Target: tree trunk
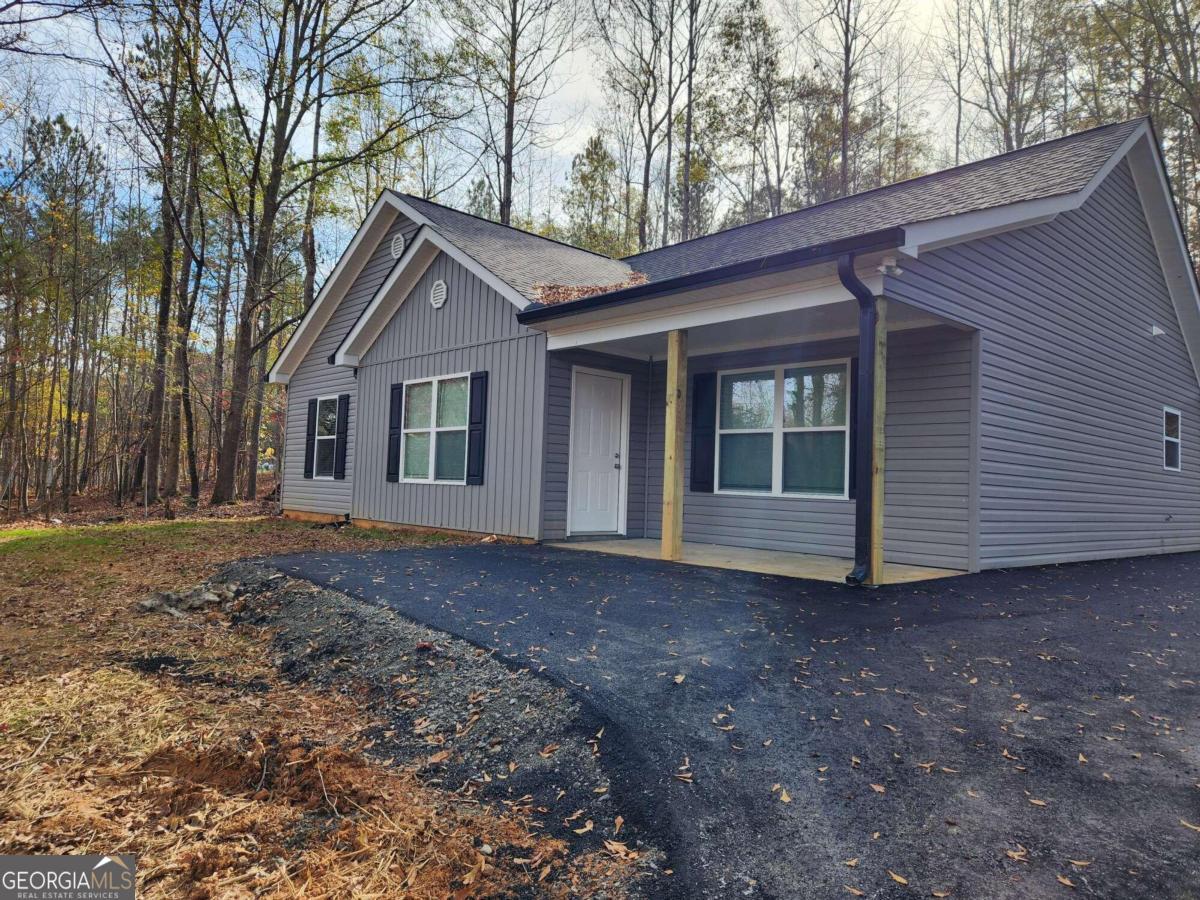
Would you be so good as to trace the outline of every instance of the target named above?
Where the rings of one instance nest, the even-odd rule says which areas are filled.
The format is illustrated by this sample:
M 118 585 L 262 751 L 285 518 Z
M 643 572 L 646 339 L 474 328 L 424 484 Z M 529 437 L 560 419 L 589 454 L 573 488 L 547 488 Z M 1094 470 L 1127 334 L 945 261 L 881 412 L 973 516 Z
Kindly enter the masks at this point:
M 176 290 L 176 313 L 173 368 L 174 390 L 169 400 L 166 421 L 166 443 L 161 493 L 168 497 L 178 497 L 182 432 L 182 390 L 189 371 L 189 338 L 195 306 L 189 300 L 189 292 L 195 260 L 194 235 L 194 217 L 198 201 L 198 149 L 194 140 L 189 138 L 186 154 L 186 170 L 180 192 L 184 202 L 180 241 L 182 254 Z
M 505 116 L 503 143 L 501 185 L 499 204 L 500 223 L 510 225 L 512 220 L 514 152 L 516 107 L 518 98 L 517 87 L 517 60 L 519 36 L 519 0 L 509 0 L 509 24 Z
M 254 501 L 257 497 L 257 477 L 263 402 L 264 395 L 267 347 L 265 343 L 257 354 L 257 362 L 255 368 L 255 396 L 250 418 L 248 448 L 246 456 L 246 483 L 245 498 Z M 270 320 L 269 308 L 263 317 L 269 326 Z
M 142 451 L 142 476 L 144 480 L 143 501 L 147 506 L 157 500 L 159 468 L 163 434 L 163 417 L 166 387 L 166 365 L 170 334 L 170 314 L 173 285 L 175 226 L 171 197 L 174 174 L 173 160 L 179 60 L 177 45 L 171 60 L 172 69 L 165 112 L 166 120 L 163 138 L 162 179 L 162 195 L 160 207 L 161 249 L 161 272 L 156 323 L 154 364 L 145 425 L 145 438 Z
M 689 12 L 688 31 L 686 98 L 682 181 L 680 241 L 689 241 L 691 234 L 690 224 L 691 210 L 691 179 L 693 132 L 694 84 L 694 74 L 697 63 L 696 26 L 698 0 L 688 0 Z
M 232 283 L 234 240 L 232 213 L 228 213 L 226 219 L 227 239 L 221 281 L 217 292 L 214 331 L 213 384 L 211 404 L 211 435 L 210 444 L 212 457 L 220 453 L 224 403 L 225 328 L 229 305 Z M 211 470 L 206 454 L 206 477 Z
M 842 23 L 843 33 L 843 63 L 841 85 L 840 170 L 840 191 L 842 197 L 848 195 L 850 182 L 849 175 L 849 157 L 852 69 L 852 5 L 855 0 L 845 0 L 845 18 Z

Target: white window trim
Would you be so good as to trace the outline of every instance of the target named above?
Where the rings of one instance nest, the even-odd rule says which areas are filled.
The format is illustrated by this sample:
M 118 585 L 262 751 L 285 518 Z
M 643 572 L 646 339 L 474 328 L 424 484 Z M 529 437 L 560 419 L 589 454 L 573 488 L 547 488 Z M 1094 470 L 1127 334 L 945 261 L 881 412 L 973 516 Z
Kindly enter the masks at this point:
M 337 429 L 336 420 L 339 402 L 339 395 L 326 395 L 317 397 L 317 417 L 314 426 L 314 439 L 312 464 L 313 480 L 334 480 L 336 469 L 336 451 Z M 332 441 L 334 446 L 334 466 L 329 475 L 320 475 L 317 471 L 317 461 L 319 457 L 319 446 L 321 441 Z M 335 420 L 334 431 L 332 435 L 320 435 L 320 410 L 321 404 L 326 401 L 333 401 L 335 409 Z
M 763 365 L 717 371 L 717 397 L 715 416 L 714 493 L 735 496 L 773 497 L 789 499 L 845 501 L 849 499 L 850 433 L 851 424 L 850 415 L 853 388 L 850 356 L 832 359 L 793 362 L 777 365 Z M 846 368 L 847 408 L 846 424 L 842 426 L 784 427 L 784 408 L 783 373 L 786 369 L 828 366 L 841 365 Z M 783 492 L 783 434 L 794 432 L 815 432 L 820 431 L 845 432 L 842 494 Z M 769 429 L 722 429 L 720 419 L 723 376 L 772 371 L 775 378 L 775 389 L 773 426 Z M 720 470 L 721 436 L 727 434 L 747 434 L 772 432 L 772 486 L 770 492 L 720 488 Z
M 453 374 L 415 378 L 403 382 L 402 394 L 403 402 L 401 428 L 400 469 L 400 482 L 417 484 L 466 485 L 467 456 L 469 449 L 470 387 L 470 371 Z M 438 386 L 441 382 L 465 378 L 467 382 L 467 423 L 462 426 L 436 426 L 437 412 Z M 436 433 L 461 431 L 465 435 L 463 455 L 463 468 L 464 476 L 461 480 L 435 479 Z M 432 383 L 430 422 L 429 428 L 405 428 L 408 401 L 407 392 L 409 385 Z M 427 473 L 427 478 L 415 478 L 404 475 L 406 447 L 409 433 L 427 433 L 431 435 Z
M 1182 453 L 1183 419 L 1181 411 L 1173 407 L 1163 406 L 1161 427 L 1162 431 L 1162 460 L 1164 471 L 1181 472 L 1183 459 Z M 1167 436 L 1166 419 L 1169 414 L 1176 415 L 1179 425 L 1179 438 L 1174 438 Z M 1168 466 L 1166 459 L 1166 448 L 1168 443 L 1175 443 L 1178 448 L 1178 466 Z

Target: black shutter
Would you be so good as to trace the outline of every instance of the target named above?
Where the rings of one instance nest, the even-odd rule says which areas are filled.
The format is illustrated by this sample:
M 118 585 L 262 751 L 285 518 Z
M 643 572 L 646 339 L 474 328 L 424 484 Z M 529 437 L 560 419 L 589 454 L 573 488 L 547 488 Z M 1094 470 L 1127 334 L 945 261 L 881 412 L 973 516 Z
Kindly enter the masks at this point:
M 391 482 L 399 482 L 403 405 L 403 383 L 391 385 L 390 391 L 388 436 L 387 443 L 387 458 L 386 481 Z
M 691 466 L 690 489 L 694 492 L 712 493 L 714 489 L 717 400 L 717 373 L 699 373 L 692 377 L 692 398 Z
M 317 402 L 315 398 L 308 401 L 303 478 L 308 479 L 313 478 L 313 472 L 317 410 Z
M 348 426 L 348 418 L 350 394 L 342 394 L 338 396 L 337 405 L 336 434 L 335 444 L 334 479 L 345 479 Z
M 856 449 L 858 437 L 857 421 L 859 360 L 856 356 L 850 360 L 850 377 L 849 392 L 850 396 L 848 429 L 849 451 L 849 460 L 847 477 L 848 491 L 848 497 L 853 500 L 856 496 L 857 474 L 856 458 Z
M 468 424 L 466 485 L 482 485 L 484 481 L 484 468 L 487 412 L 488 375 L 486 371 L 470 373 Z

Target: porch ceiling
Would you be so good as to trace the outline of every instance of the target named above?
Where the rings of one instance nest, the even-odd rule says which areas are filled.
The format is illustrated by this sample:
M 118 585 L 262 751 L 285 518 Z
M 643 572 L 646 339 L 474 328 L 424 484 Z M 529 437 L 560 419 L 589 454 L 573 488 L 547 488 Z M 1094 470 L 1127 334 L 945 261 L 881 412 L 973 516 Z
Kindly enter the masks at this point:
M 798 343 L 858 336 L 858 310 L 855 300 L 847 300 L 764 315 L 742 317 L 706 325 L 694 326 L 688 329 L 689 356 L 695 356 L 744 348 Z M 666 352 L 666 331 L 586 344 L 587 349 L 644 359 L 662 359 Z M 930 314 L 897 300 L 888 299 L 888 331 L 898 331 L 947 324 L 956 327 L 964 327 L 946 319 Z

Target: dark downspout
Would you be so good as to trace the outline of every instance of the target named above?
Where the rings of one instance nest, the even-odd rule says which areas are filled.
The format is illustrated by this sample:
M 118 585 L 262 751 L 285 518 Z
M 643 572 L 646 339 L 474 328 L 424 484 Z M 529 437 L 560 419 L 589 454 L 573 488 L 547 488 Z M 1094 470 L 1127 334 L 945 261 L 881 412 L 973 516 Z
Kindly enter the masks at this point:
M 856 485 L 854 569 L 845 578 L 848 584 L 861 585 L 869 578 L 872 563 L 871 528 L 873 481 L 872 472 L 875 378 L 875 348 L 878 313 L 875 294 L 856 276 L 854 269 L 854 253 L 850 252 L 838 258 L 838 273 L 841 284 L 857 299 L 859 310 L 858 322 L 859 326 L 857 400 L 857 413 L 855 425 L 857 436 L 854 461 Z

